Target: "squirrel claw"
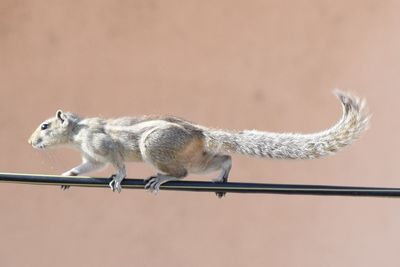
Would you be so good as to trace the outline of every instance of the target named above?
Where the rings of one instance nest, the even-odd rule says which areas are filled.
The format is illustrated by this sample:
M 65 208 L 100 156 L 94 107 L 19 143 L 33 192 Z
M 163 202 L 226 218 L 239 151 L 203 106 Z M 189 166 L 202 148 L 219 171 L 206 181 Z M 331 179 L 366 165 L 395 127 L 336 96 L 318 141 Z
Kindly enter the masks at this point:
M 79 174 L 71 170 L 66 172 L 65 172 L 60 175 L 65 176 L 76 176 Z M 65 191 L 70 188 L 70 185 L 61 185 L 61 190 Z
M 145 183 L 144 189 L 146 189 L 152 193 L 156 195 L 158 195 L 158 194 L 160 190 L 160 186 L 167 182 L 176 180 L 179 179 L 173 176 L 164 175 L 159 173 L 155 176 L 152 176 L 145 180 L 146 184 Z
M 61 190 L 65 191 L 69 189 L 70 187 L 70 185 L 61 185 Z
M 228 179 L 227 176 L 223 176 L 222 178 L 218 178 L 213 180 L 214 183 L 226 183 Z M 218 191 L 215 192 L 215 193 L 218 198 L 221 199 L 226 196 L 226 192 Z
M 122 183 L 116 180 L 116 176 L 115 174 L 111 176 L 110 179 L 112 179 L 110 183 L 109 182 L 109 186 L 113 192 L 117 192 L 120 193 L 122 189 L 121 184 Z
M 151 180 L 157 177 L 155 176 L 151 176 L 143 180 L 145 184 L 145 187 L 143 188 L 147 189 L 148 185 L 148 184 L 150 181 Z
M 145 189 L 156 195 L 158 195 L 158 194 L 160 190 L 161 183 L 158 178 L 157 176 L 152 176 L 148 178 L 143 181 L 147 184 L 145 184 L 144 189 Z
M 225 198 L 226 192 L 215 192 L 216 196 L 220 199 L 222 199 L 224 196 Z

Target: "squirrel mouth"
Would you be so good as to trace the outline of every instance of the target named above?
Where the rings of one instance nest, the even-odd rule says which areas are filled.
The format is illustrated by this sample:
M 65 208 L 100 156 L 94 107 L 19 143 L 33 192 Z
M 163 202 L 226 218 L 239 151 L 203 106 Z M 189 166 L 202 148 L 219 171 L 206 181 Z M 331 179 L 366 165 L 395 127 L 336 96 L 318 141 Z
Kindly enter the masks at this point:
M 46 148 L 46 144 L 43 143 L 43 139 L 42 138 L 38 138 L 35 140 L 32 138 L 31 137 L 28 141 L 29 145 L 30 143 L 32 147 L 36 149 L 42 149 Z
M 46 145 L 42 143 L 38 144 L 32 144 L 32 147 L 36 149 L 45 149 L 46 147 Z

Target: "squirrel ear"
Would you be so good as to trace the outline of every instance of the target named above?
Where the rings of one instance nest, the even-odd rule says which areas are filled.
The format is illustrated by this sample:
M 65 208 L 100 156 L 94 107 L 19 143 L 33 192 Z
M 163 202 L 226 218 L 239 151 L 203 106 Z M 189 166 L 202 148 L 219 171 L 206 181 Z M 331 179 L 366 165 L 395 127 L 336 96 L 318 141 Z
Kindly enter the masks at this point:
M 57 119 L 58 118 L 63 124 L 65 120 L 65 116 L 62 110 L 57 110 L 56 115 Z

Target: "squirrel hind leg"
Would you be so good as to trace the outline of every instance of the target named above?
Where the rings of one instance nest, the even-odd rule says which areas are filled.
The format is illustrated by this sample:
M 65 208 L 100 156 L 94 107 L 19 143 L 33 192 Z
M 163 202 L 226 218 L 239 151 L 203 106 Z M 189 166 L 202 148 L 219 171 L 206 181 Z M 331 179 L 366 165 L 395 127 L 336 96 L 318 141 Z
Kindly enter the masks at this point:
M 227 182 L 232 165 L 232 163 L 231 156 L 227 155 L 215 155 L 210 161 L 207 167 L 207 170 L 220 170 L 220 174 L 215 178 L 212 180 L 215 182 Z
M 227 155 L 215 155 L 209 162 L 207 168 L 209 170 L 220 170 L 220 174 L 214 179 L 213 178 L 213 182 L 220 183 L 226 183 L 228 180 L 229 175 L 232 165 L 232 163 L 231 156 Z M 223 198 L 226 194 L 226 192 L 219 191 L 215 192 L 215 193 L 218 198 Z

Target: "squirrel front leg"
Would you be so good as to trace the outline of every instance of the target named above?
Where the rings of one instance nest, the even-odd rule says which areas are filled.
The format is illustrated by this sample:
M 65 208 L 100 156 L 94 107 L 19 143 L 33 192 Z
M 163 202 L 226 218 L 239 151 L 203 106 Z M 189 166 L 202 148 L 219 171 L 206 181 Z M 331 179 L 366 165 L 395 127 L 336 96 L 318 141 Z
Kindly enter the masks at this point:
M 117 173 L 111 176 L 112 180 L 109 184 L 109 185 L 113 192 L 118 191 L 116 192 L 120 193 L 122 189 L 121 184 L 122 180 L 126 177 L 126 169 L 124 163 L 121 161 L 120 161 L 113 163 L 113 164 L 117 171 Z
M 104 163 L 91 161 L 84 158 L 82 164 L 71 169 L 70 170 L 63 173 L 61 174 L 64 176 L 76 176 L 90 172 L 98 169 L 104 166 L 106 164 Z M 60 189 L 65 190 L 69 188 L 71 186 L 66 185 L 62 185 Z

